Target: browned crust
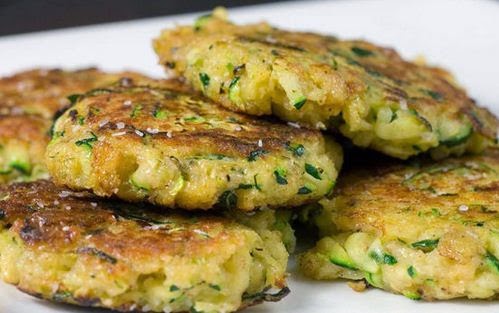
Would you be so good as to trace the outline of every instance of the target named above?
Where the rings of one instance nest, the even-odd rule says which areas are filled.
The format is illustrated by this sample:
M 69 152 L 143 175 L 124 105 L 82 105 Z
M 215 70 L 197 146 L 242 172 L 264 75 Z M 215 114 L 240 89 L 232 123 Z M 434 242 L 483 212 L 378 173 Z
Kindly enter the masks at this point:
M 383 163 L 358 169 L 354 168 L 345 173 L 335 190 L 336 211 L 334 223 L 338 226 L 340 231 L 355 231 L 360 230 L 381 232 L 385 235 L 387 223 L 393 223 L 398 215 L 399 224 L 408 226 L 418 221 L 418 214 L 432 214 L 431 209 L 438 209 L 439 218 L 427 220 L 428 228 L 440 225 L 454 224 L 474 226 L 476 222 L 481 223 L 486 227 L 498 227 L 499 199 L 499 150 L 493 149 L 483 155 L 449 159 L 435 163 L 431 162 L 409 165 L 400 162 L 396 164 Z M 461 205 L 467 206 L 465 211 L 458 210 Z
M 99 112 L 86 114 L 84 127 L 99 137 L 104 136 L 112 137 L 116 133 L 127 132 L 117 138 L 124 140 L 140 141 L 145 139 L 137 134 L 137 130 L 162 145 L 175 147 L 180 150 L 187 149 L 193 154 L 197 148 L 201 154 L 220 152 L 225 153 L 230 156 L 242 156 L 246 157 L 252 152 L 261 148 L 267 151 L 284 151 L 290 142 L 316 140 L 323 141 L 322 136 L 319 131 L 307 129 L 299 129 L 280 123 L 272 122 L 229 111 L 205 98 L 190 91 L 183 85 L 176 80 L 155 81 L 151 80 L 147 86 L 117 86 L 108 88 L 103 92 L 91 92 L 82 97 L 76 105 L 67 111 L 67 118 L 71 119 L 73 124 L 77 124 L 76 116 L 83 113 L 77 111 L 80 107 L 85 111 L 94 112 L 88 108 L 99 108 Z M 154 118 L 154 111 L 163 110 L 169 112 L 169 116 L 163 119 Z M 133 113 L 140 105 L 140 112 L 133 118 Z M 188 121 L 192 117 L 198 117 L 201 121 Z M 124 123 L 124 128 L 117 128 L 118 123 Z M 104 119 L 108 122 L 104 126 L 100 126 Z M 157 132 L 151 133 L 151 128 Z M 261 139 L 262 146 L 258 146 Z
M 4 198 L 0 203 L 0 223 L 18 235 L 26 245 L 35 248 L 41 246 L 55 252 L 78 252 L 84 254 L 89 253 L 83 247 L 93 247 L 118 260 L 152 258 L 162 255 L 195 255 L 209 247 L 223 246 L 224 241 L 235 234 L 226 231 L 237 228 L 237 224 L 228 220 L 211 215 L 202 215 L 170 214 L 166 216 L 156 213 L 154 207 L 144 207 L 120 202 L 102 201 L 88 192 L 74 192 L 54 185 L 49 181 L 41 180 L 31 183 L 17 183 L 0 188 L 0 193 Z M 216 237 L 199 236 L 199 232 L 208 233 L 217 233 Z M 112 225 L 114 232 L 108 230 Z
M 478 106 L 456 82 L 450 73 L 443 69 L 405 60 L 393 49 L 377 45 L 361 40 L 341 40 L 327 35 L 305 32 L 295 32 L 280 30 L 265 23 L 237 25 L 215 15 L 201 27 L 183 26 L 165 30 L 154 42 L 155 49 L 160 59 L 160 63 L 166 66 L 168 71 L 182 76 L 186 65 L 185 57 L 191 49 L 201 47 L 200 42 L 204 44 L 210 42 L 214 45 L 238 45 L 250 51 L 257 51 L 270 65 L 277 60 L 283 61 L 298 72 L 303 70 L 303 64 L 331 70 L 330 76 L 339 77 L 345 83 L 348 100 L 358 96 L 370 104 L 378 104 L 384 102 L 392 107 L 404 101 L 410 109 L 416 110 L 419 115 L 429 121 L 434 129 L 438 129 L 438 120 L 445 118 L 467 123 L 473 126 L 475 131 L 493 141 L 497 141 L 497 131 L 499 120 L 493 114 Z M 236 110 L 242 110 L 223 100 L 222 103 Z M 211 51 L 206 51 L 207 57 Z M 174 67 L 167 66 L 174 63 Z
M 0 113 L 6 115 L 33 114 L 40 115 L 46 118 L 52 118 L 53 114 L 70 103 L 66 98 L 70 94 L 85 92 L 90 89 L 109 84 L 117 80 L 121 77 L 143 78 L 143 76 L 139 74 L 131 72 L 125 72 L 114 74 L 105 73 L 95 68 L 89 68 L 72 71 L 68 71 L 60 69 L 34 69 L 18 73 L 14 75 L 0 79 Z

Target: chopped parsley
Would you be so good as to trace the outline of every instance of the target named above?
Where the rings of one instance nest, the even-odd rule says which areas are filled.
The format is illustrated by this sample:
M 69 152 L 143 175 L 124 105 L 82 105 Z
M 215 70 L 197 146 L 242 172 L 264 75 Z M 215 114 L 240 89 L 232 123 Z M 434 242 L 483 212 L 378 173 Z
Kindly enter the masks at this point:
M 219 285 L 213 284 L 209 284 L 209 287 L 215 290 L 220 291 L 221 291 L 221 287 Z
M 209 75 L 208 75 L 205 73 L 199 73 L 199 78 L 202 84 L 203 88 L 204 88 L 208 87 L 210 83 L 210 79 Z
M 189 116 L 191 117 L 187 117 L 183 119 L 183 120 L 187 122 L 202 123 L 206 121 L 206 119 L 200 116 Z
M 299 110 L 303 107 L 307 100 L 308 99 L 304 96 L 302 96 L 295 100 L 295 103 L 294 101 L 293 105 L 297 110 Z
M 442 94 L 436 91 L 428 89 L 421 89 L 422 92 L 429 96 L 433 99 L 437 101 L 441 101 L 444 98 Z
M 72 105 L 76 104 L 77 100 L 78 102 L 80 98 L 84 96 L 80 94 L 72 94 L 73 95 L 69 95 L 67 98 L 70 102 L 71 106 Z
M 286 178 L 286 170 L 283 168 L 278 168 L 274 171 L 274 175 L 277 183 L 281 185 L 285 185 L 289 183 L 288 182 Z
M 170 286 L 169 291 L 172 292 L 180 290 L 181 289 L 177 286 L 173 284 L 173 285 Z
M 352 47 L 351 50 L 354 53 L 358 56 L 361 57 L 365 57 L 370 56 L 374 54 L 372 51 L 358 47 Z
M 492 253 L 488 252 L 487 253 L 485 257 L 486 258 L 486 262 L 491 268 L 495 270 L 495 272 L 499 274 L 499 261 Z
M 194 25 L 194 29 L 195 31 L 199 31 L 202 27 L 212 16 L 212 14 L 207 14 L 200 16 L 195 20 Z
M 286 146 L 287 150 L 291 151 L 296 156 L 301 156 L 305 153 L 305 149 L 303 145 L 301 144 L 289 144 L 289 142 Z
M 407 270 L 408 275 L 412 278 L 416 276 L 416 270 L 412 265 L 408 267 Z
M 131 118 L 134 118 L 138 116 L 138 114 L 139 116 L 143 107 L 143 106 L 139 104 L 134 106 L 130 115 Z
M 251 152 L 250 153 L 248 157 L 248 161 L 251 162 L 256 161 L 257 158 L 263 156 L 263 155 L 269 153 L 266 150 L 262 149 L 258 149 Z
M 221 206 L 222 207 L 226 209 L 232 209 L 236 207 L 237 206 L 238 198 L 236 194 L 233 190 L 227 190 L 223 192 L 219 198 L 218 202 Z
M 168 116 L 168 112 L 165 110 L 161 109 L 158 107 L 156 107 L 153 112 L 152 114 L 153 116 L 154 117 L 158 119 L 164 119 Z
M 320 170 L 318 169 L 314 166 L 308 163 L 305 163 L 305 171 L 310 175 L 316 179 L 320 180 L 322 179 L 320 175 Z
M 98 138 L 97 137 L 92 131 L 91 133 L 91 137 L 79 140 L 75 142 L 76 145 L 85 147 L 89 149 L 93 149 L 92 148 L 93 143 L 97 141 Z
M 304 195 L 304 194 L 308 194 L 312 192 L 312 189 L 308 188 L 310 187 L 304 186 L 299 188 L 297 194 Z
M 377 262 L 375 263 L 382 264 L 393 265 L 397 263 L 397 259 L 393 256 L 384 252 L 380 252 L 372 251 L 369 253 L 369 257 L 370 257 Z
M 415 242 L 410 245 L 414 248 L 416 248 L 422 250 L 425 252 L 429 252 L 433 250 L 438 246 L 439 240 L 440 239 L 426 239 L 428 240 L 423 240 Z

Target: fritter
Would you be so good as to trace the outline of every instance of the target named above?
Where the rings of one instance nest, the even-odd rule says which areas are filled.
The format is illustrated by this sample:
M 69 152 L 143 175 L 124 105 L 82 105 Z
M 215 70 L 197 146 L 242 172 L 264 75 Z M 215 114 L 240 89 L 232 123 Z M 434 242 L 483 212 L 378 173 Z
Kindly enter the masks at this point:
M 91 190 L 100 196 L 115 196 L 130 201 L 145 201 L 164 206 L 191 209 L 233 208 L 248 211 L 256 208 L 296 206 L 316 200 L 329 193 L 333 188 L 337 174 L 335 163 L 341 156 L 341 147 L 328 138 L 323 137 L 319 131 L 300 129 L 231 112 L 196 94 L 177 81 L 151 81 L 148 86 L 134 85 L 118 86 L 92 91 L 80 97 L 55 123 L 53 137 L 47 148 L 46 161 L 49 172 L 56 183 L 78 190 Z
M 0 184 L 16 180 L 31 180 L 46 177 L 47 173 L 44 163 L 44 157 L 45 147 L 49 141 L 48 134 L 53 116 L 57 111 L 70 103 L 66 97 L 71 94 L 84 92 L 90 89 L 110 84 L 122 76 L 133 77 L 142 77 L 138 74 L 127 72 L 116 74 L 108 74 L 95 69 L 85 69 L 73 71 L 66 71 L 58 69 L 44 70 L 39 69 L 22 72 L 9 77 L 0 78 Z
M 309 209 L 308 214 L 315 221 L 323 236 L 316 246 L 300 257 L 300 268 L 307 275 L 316 279 L 344 278 L 357 280 L 365 279 L 370 285 L 407 296 L 412 299 L 447 299 L 460 297 L 477 298 L 497 298 L 499 293 L 499 150 L 494 150 L 484 155 L 449 159 L 437 163 L 403 164 L 388 166 L 382 163 L 377 167 L 354 169 L 343 176 L 331 200 L 322 200 L 319 208 Z
M 224 10 L 215 10 L 213 14 L 200 17 L 193 26 L 181 26 L 163 31 L 153 44 L 162 65 L 173 75 L 183 76 L 195 88 L 230 109 L 254 115 L 266 115 L 273 114 L 284 120 L 322 129 L 338 130 L 356 145 L 375 149 L 389 155 L 403 159 L 430 150 L 433 156 L 439 158 L 452 154 L 461 154 L 466 151 L 478 152 L 497 142 L 498 119 L 486 110 L 478 106 L 454 80 L 451 75 L 443 69 L 405 61 L 393 49 L 382 47 L 361 40 L 340 40 L 334 37 L 320 34 L 280 30 L 265 23 L 246 25 L 236 25 L 228 21 Z
M 285 271 L 288 256 L 279 232 L 268 229 L 256 231 L 232 219 L 203 214 L 189 215 L 177 213 L 160 214 L 151 206 L 147 207 L 112 201 L 105 201 L 85 192 L 75 192 L 56 186 L 45 180 L 28 183 L 17 183 L 0 187 L 2 198 L 0 202 L 0 265 L 2 278 L 19 289 L 40 298 L 84 306 L 109 308 L 121 311 L 188 312 L 231 312 L 243 307 L 263 301 L 277 301 L 289 291 L 285 285 Z M 277 294 L 266 293 L 271 288 L 281 289 Z

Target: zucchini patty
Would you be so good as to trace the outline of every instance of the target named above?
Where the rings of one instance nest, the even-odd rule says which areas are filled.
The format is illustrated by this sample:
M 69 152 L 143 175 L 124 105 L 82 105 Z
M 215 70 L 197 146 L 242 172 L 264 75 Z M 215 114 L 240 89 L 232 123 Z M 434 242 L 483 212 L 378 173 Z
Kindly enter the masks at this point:
M 327 35 L 279 30 L 265 23 L 238 26 L 228 21 L 224 10 L 216 10 L 213 14 L 200 17 L 193 26 L 183 26 L 165 30 L 154 42 L 154 48 L 168 72 L 184 77 L 195 88 L 230 109 L 254 115 L 266 115 L 273 114 L 287 121 L 294 122 L 321 129 L 338 129 L 356 145 L 375 149 L 389 155 L 404 159 L 428 150 L 437 158 L 466 151 L 478 152 L 497 141 L 498 121 L 490 112 L 476 105 L 445 70 L 405 61 L 392 49 L 381 47 L 360 40 L 341 40 Z
M 58 69 L 44 70 L 38 69 L 19 73 L 9 77 L 0 78 L 0 183 L 5 183 L 15 180 L 31 180 L 48 176 L 43 162 L 44 158 L 45 148 L 49 140 L 48 134 L 54 114 L 60 109 L 70 104 L 66 97 L 73 93 L 80 93 L 101 86 L 107 85 L 117 80 L 121 75 L 135 77 L 140 75 L 133 73 L 107 74 L 95 69 L 85 69 L 73 71 L 66 71 Z
M 295 128 L 254 118 L 229 111 L 192 92 L 177 81 L 151 81 L 148 86 L 135 85 L 117 86 L 105 89 L 97 89 L 79 97 L 75 102 L 55 123 L 53 137 L 47 148 L 46 161 L 49 172 L 56 183 L 80 190 L 88 189 L 100 196 L 115 196 L 130 201 L 146 201 L 166 207 L 175 207 L 187 209 L 204 209 L 219 208 L 249 210 L 262 207 L 297 206 L 321 198 L 332 190 L 337 174 L 335 167 L 341 161 L 341 148 L 329 138 L 324 138 L 319 131 Z
M 465 157 L 445 160 L 438 163 L 429 163 L 406 165 L 391 165 L 381 164 L 373 168 L 355 169 L 343 175 L 332 200 L 321 200 L 321 208 L 310 210 L 323 236 L 316 246 L 301 256 L 300 267 L 305 274 L 316 279 L 344 278 L 357 280 L 365 279 L 370 285 L 407 296 L 412 299 L 447 299 L 460 297 L 477 298 L 497 298 L 499 291 L 499 151 L 495 150 L 481 156 Z
M 285 271 L 288 256 L 279 232 L 268 229 L 253 230 L 232 219 L 203 214 L 189 215 L 177 213 L 167 215 L 158 213 L 152 206 L 146 207 L 114 201 L 105 201 L 85 192 L 75 192 L 57 187 L 47 180 L 28 183 L 17 183 L 0 187 L 2 198 L 0 202 L 0 266 L 2 279 L 23 291 L 40 298 L 84 306 L 109 308 L 124 311 L 185 312 L 230 312 L 261 301 L 277 301 L 287 293 L 285 285 Z M 273 295 L 266 292 L 270 288 L 277 288 L 282 290 Z

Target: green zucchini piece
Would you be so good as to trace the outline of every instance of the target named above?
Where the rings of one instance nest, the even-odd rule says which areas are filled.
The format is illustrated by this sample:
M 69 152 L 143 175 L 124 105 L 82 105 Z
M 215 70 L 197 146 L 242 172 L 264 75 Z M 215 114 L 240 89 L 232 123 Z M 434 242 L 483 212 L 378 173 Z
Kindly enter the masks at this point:
M 453 147 L 461 144 L 467 141 L 471 136 L 473 132 L 473 127 L 469 124 L 462 124 L 462 122 L 452 121 L 448 121 L 440 126 L 438 130 L 439 138 L 440 143 L 448 147 Z
M 378 288 L 382 288 L 383 285 L 382 276 L 381 274 L 372 273 L 368 272 L 365 272 L 365 278 L 368 283 L 373 286 Z
M 349 256 L 345 250 L 339 243 L 335 242 L 330 248 L 328 252 L 328 257 L 331 263 L 332 263 L 341 267 L 342 267 L 353 270 L 357 270 L 357 269 L 354 262 L 353 261 Z

